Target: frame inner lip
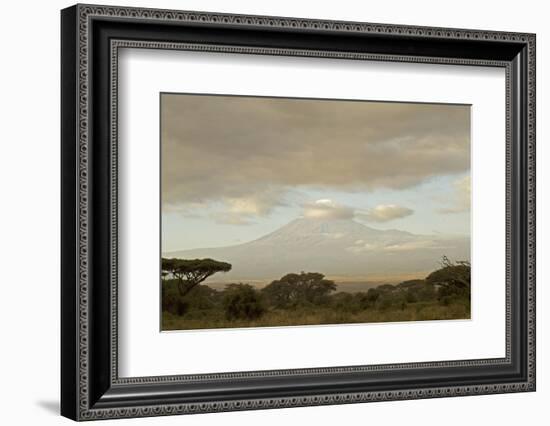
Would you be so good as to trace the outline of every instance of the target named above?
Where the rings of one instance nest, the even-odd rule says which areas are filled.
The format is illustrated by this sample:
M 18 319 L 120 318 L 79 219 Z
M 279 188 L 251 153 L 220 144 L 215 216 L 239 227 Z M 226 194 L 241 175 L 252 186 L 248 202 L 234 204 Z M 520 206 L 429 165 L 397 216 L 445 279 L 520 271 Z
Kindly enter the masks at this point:
M 512 365 L 510 345 L 511 337 L 510 328 L 510 315 L 506 315 L 506 355 L 502 358 L 488 358 L 440 361 L 410 362 L 387 364 L 379 364 L 309 368 L 301 368 L 278 370 L 245 371 L 226 373 L 213 373 L 134 377 L 118 377 L 118 370 L 111 378 L 113 384 L 122 385 L 141 384 L 172 383 L 176 381 L 203 381 L 236 380 L 260 378 L 269 378 L 275 376 L 286 376 L 293 377 L 312 374 L 317 375 L 333 375 L 353 373 L 368 373 L 383 370 L 387 371 L 423 368 L 452 368 L 468 366 L 473 367 L 491 365 L 507 366 Z M 265 53 L 275 49 L 280 54 L 291 56 L 301 56 L 305 53 L 309 56 L 333 59 L 331 55 L 336 59 L 341 59 L 341 52 L 296 49 L 262 48 L 243 46 L 213 45 L 214 46 L 182 42 L 153 42 L 141 39 L 137 40 L 113 38 L 110 42 L 110 58 L 112 70 L 118 70 L 118 53 L 120 48 L 129 48 L 146 49 L 151 47 L 158 49 L 209 52 L 234 53 L 244 52 L 253 54 L 257 52 Z M 384 61 L 399 62 L 428 63 L 458 65 L 493 66 L 505 68 L 507 82 L 511 71 L 510 62 L 478 59 L 467 60 L 442 58 L 442 62 L 437 62 L 438 58 L 420 59 L 414 56 L 392 55 L 386 55 Z M 381 55 L 365 53 L 358 54 L 352 53 L 357 59 L 364 60 L 379 59 Z M 118 100 L 116 90 L 111 96 L 111 109 L 116 112 L 118 108 Z M 111 211 L 113 223 L 117 223 L 117 211 L 115 202 Z M 113 161 L 116 165 L 116 136 L 112 141 Z M 111 130 L 113 135 L 117 135 L 116 129 L 117 123 L 111 121 Z M 116 302 L 111 308 L 113 313 L 117 311 Z M 507 307 L 505 311 L 509 311 L 509 296 L 506 300 Z M 113 327 L 116 327 L 116 316 L 113 316 Z M 117 82 L 115 73 L 111 79 Z M 510 286 L 508 275 L 506 286 Z M 114 361 L 117 365 L 118 357 Z M 510 90 L 507 84 L 506 91 Z M 509 136 L 507 131 L 507 140 Z

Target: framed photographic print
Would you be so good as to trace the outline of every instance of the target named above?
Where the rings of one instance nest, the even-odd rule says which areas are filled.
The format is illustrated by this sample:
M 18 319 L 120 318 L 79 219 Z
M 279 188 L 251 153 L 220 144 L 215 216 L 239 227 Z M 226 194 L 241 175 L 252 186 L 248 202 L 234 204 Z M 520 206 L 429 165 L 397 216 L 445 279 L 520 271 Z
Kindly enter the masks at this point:
M 162 264 L 162 330 L 176 330 L 460 319 L 470 319 L 470 105 L 464 105 L 190 94 L 160 93 Z
M 62 415 L 77 420 L 134 417 L 527 391 L 535 391 L 535 38 L 532 34 L 83 5 L 62 10 Z

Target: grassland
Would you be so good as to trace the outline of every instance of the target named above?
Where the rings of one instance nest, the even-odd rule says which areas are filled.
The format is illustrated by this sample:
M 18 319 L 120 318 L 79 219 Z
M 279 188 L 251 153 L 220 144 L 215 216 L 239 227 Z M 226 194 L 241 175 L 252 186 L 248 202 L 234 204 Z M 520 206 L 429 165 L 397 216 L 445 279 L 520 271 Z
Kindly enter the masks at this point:
M 169 260 L 165 262 L 168 273 L 163 277 L 162 300 L 162 330 L 176 330 L 314 325 L 470 319 L 470 264 L 466 262 L 452 262 L 444 258 L 439 269 L 420 279 L 412 279 L 392 284 L 386 283 L 375 286 L 371 283 L 359 282 L 348 283 L 340 286 L 320 273 L 312 272 L 290 273 L 260 288 L 256 284 L 244 283 L 233 283 L 217 289 L 199 283 L 205 277 L 204 268 L 218 267 L 227 269 L 230 265 L 209 259 L 201 260 Z M 200 277 L 194 281 L 182 278 L 182 270 L 191 278 Z
M 236 319 L 228 320 L 222 311 L 217 309 L 196 311 L 183 316 L 175 315 L 169 312 L 164 312 L 162 318 L 162 330 L 178 330 L 255 327 L 273 327 L 307 325 L 339 324 L 370 323 L 413 321 L 444 320 L 470 319 L 470 306 L 468 302 L 462 301 L 453 302 L 445 306 L 436 301 L 426 302 L 409 303 L 404 306 L 398 306 L 381 309 L 376 308 L 359 310 L 354 312 L 328 307 L 300 307 L 296 309 L 270 309 L 257 319 Z

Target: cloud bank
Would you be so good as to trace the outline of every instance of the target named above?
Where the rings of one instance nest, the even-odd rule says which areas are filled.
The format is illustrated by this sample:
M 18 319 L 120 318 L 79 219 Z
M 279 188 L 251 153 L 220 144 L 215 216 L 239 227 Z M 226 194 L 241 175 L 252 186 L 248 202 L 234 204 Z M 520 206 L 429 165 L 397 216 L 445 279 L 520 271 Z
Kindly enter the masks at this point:
M 225 207 L 218 220 L 230 223 L 247 223 L 255 218 L 267 215 L 284 201 L 285 193 L 296 187 L 319 188 L 346 191 L 363 191 L 388 188 L 393 189 L 409 188 L 436 176 L 458 174 L 470 169 L 469 131 L 470 112 L 468 106 L 371 102 L 299 100 L 292 99 L 162 94 L 161 101 L 162 174 L 162 195 L 163 211 L 179 210 L 214 202 L 222 203 Z M 387 210 L 370 212 L 371 220 L 380 221 L 405 211 Z M 310 214 L 328 214 L 322 206 L 312 206 Z

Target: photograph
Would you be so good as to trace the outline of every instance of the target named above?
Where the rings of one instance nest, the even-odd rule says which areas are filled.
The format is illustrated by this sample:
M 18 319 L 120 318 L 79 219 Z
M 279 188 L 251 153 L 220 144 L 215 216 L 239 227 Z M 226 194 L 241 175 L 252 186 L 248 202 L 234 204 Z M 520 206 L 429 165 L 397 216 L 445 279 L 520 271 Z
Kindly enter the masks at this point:
M 470 318 L 471 293 L 470 232 L 470 105 L 168 93 L 160 93 L 161 174 L 161 331 L 253 327 L 270 327 L 431 320 L 462 320 Z

